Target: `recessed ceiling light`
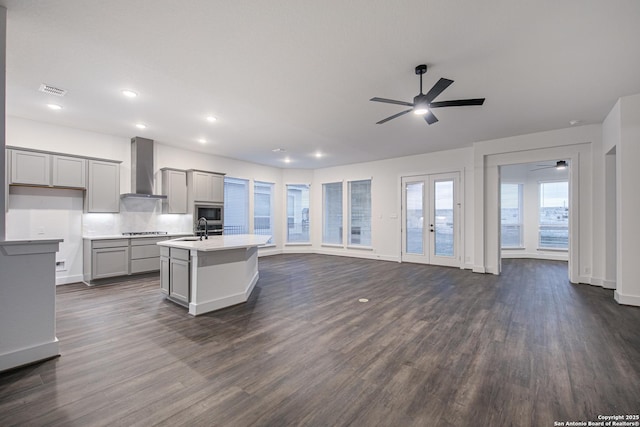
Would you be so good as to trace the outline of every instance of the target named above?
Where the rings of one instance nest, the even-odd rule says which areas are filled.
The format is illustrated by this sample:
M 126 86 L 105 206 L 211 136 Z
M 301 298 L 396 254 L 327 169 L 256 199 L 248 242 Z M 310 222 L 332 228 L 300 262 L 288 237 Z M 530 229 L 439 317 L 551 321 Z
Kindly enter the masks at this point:
M 286 151 L 284 148 L 276 148 L 272 150 L 272 152 L 277 153 L 287 152 Z
M 569 123 L 571 126 L 577 125 L 581 123 L 581 120 L 573 119 L 575 120 L 570 120 Z
M 138 93 L 134 91 L 127 89 L 123 90 L 120 92 L 125 96 L 130 98 L 134 98 L 138 96 Z
M 204 138 L 199 138 L 198 141 L 199 143 L 203 144 L 207 143 L 207 140 Z
M 212 123 L 217 121 L 217 118 L 211 115 L 207 116 L 206 119 L 207 121 Z
M 283 161 L 286 163 L 291 163 L 291 159 L 289 157 L 285 157 Z
M 147 126 L 145 124 L 141 123 L 137 123 L 135 126 L 136 128 L 141 129 L 145 129 Z
M 358 301 L 362 303 L 369 302 L 369 299 L 365 298 L 360 298 Z
M 61 105 L 55 104 L 47 104 L 47 107 L 53 110 L 61 110 L 63 107 Z
M 314 155 L 316 158 L 320 158 L 323 157 L 323 153 L 319 151 L 314 154 Z

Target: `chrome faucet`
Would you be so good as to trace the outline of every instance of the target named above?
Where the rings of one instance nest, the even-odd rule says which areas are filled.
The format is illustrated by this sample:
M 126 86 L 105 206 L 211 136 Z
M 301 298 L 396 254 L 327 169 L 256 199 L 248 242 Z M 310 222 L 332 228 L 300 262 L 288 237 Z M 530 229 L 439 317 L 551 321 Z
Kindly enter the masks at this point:
M 204 223 L 204 235 L 205 239 L 208 239 L 208 231 L 207 220 L 205 217 L 201 217 L 200 219 L 199 217 L 197 224 L 197 228 L 199 235 L 200 239 L 198 240 L 202 240 L 202 233 L 200 230 L 200 226 L 203 221 Z

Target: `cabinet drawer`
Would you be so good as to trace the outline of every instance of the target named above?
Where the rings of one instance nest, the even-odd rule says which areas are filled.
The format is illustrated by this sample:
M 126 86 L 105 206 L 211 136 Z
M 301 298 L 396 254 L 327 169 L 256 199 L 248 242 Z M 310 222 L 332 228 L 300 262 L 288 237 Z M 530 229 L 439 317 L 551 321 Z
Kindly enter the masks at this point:
M 158 271 L 160 268 L 160 260 L 158 256 L 154 258 L 136 259 L 131 260 L 131 274 L 137 273 L 154 271 Z
M 154 245 L 159 242 L 170 239 L 168 238 L 170 237 L 146 237 L 142 238 L 132 238 L 131 241 L 131 245 L 133 246 L 144 245 Z
M 160 247 L 156 245 L 146 245 L 142 246 L 142 245 L 135 246 L 134 247 L 132 243 L 131 252 L 131 259 L 133 260 L 145 258 L 154 258 L 152 257 L 158 258 L 160 255 Z
M 99 248 L 123 247 L 130 245 L 129 244 L 129 239 L 108 239 L 106 240 L 96 240 L 92 242 L 92 248 L 96 249 Z
M 170 257 L 176 259 L 186 261 L 190 261 L 190 254 L 188 249 L 170 248 Z

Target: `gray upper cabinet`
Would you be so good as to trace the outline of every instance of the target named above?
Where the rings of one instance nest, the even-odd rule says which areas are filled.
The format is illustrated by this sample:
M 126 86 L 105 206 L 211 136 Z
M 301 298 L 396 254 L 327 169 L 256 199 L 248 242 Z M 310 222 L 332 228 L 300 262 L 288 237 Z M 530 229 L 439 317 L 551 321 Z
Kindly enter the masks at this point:
M 9 184 L 18 185 L 51 186 L 55 187 L 76 188 L 82 189 L 86 188 L 86 159 L 80 157 L 59 155 L 50 153 L 27 150 L 21 150 L 13 149 L 8 151 L 11 161 Z
M 86 160 L 82 158 L 57 155 L 52 155 L 52 185 L 55 186 L 75 188 L 86 188 Z
M 187 170 L 187 177 L 189 196 L 189 204 L 196 202 L 209 202 L 222 203 L 224 200 L 224 174 L 195 170 Z
M 106 161 L 92 160 L 88 160 L 88 184 L 85 207 L 87 212 L 98 213 L 118 213 L 120 205 L 120 178 L 119 163 Z
M 163 201 L 163 213 L 168 214 L 187 214 L 187 171 L 168 168 L 161 169 L 162 174 L 162 194 L 167 196 L 167 199 Z
M 50 165 L 51 163 L 50 154 L 38 152 L 14 150 L 11 150 L 11 165 L 10 184 L 36 185 L 41 186 L 47 186 L 51 185 Z

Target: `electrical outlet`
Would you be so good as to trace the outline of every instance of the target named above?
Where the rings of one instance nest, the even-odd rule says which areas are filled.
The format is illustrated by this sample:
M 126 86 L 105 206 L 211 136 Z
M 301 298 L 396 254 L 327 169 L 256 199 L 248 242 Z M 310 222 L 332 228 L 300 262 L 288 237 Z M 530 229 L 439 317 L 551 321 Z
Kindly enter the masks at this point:
M 66 271 L 66 269 L 65 264 L 66 264 L 65 260 L 60 260 L 62 261 L 56 261 L 56 271 Z

